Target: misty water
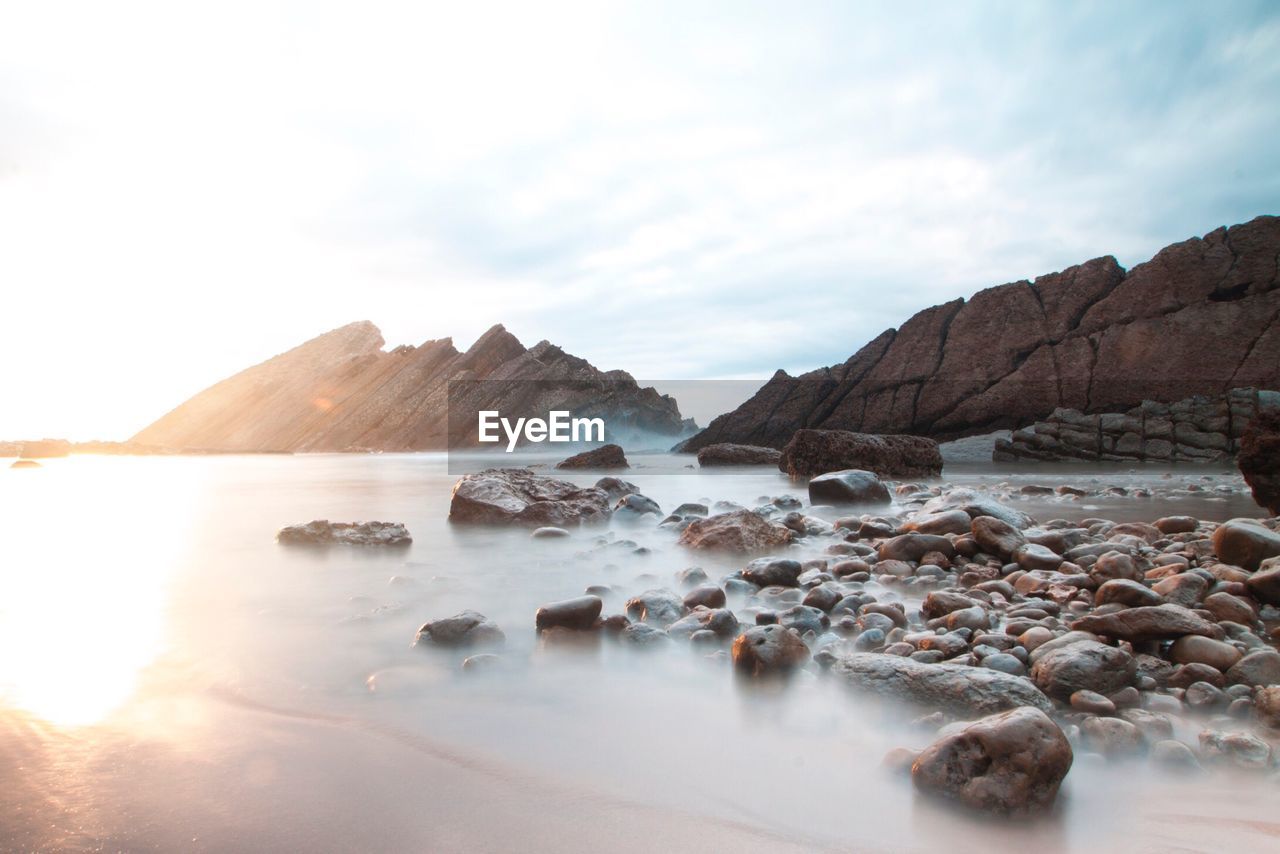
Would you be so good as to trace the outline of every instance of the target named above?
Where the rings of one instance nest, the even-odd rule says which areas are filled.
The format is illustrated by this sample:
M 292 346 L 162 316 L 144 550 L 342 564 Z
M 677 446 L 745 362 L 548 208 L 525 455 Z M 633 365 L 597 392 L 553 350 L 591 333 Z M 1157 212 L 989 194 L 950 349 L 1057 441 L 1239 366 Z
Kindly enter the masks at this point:
M 574 650 L 541 648 L 532 627 L 535 608 L 603 583 L 615 589 L 604 611 L 617 614 L 630 594 L 675 585 L 676 572 L 698 564 L 715 581 L 742 561 L 687 552 L 653 521 L 579 530 L 568 539 L 531 539 L 525 530 L 458 528 L 446 522 L 453 475 L 443 454 L 177 458 L 72 457 L 0 477 L 0 849 L 150 849 L 425 850 L 553 848 L 557 850 L 1169 850 L 1258 850 L 1276 842 L 1273 785 L 1241 772 L 1174 778 L 1139 761 L 1107 762 L 1079 751 L 1055 815 L 1027 824 L 975 819 L 916 798 L 907 779 L 880 768 L 884 753 L 897 746 L 923 747 L 935 732 L 911 724 L 918 713 L 871 703 L 814 672 L 764 690 L 739 684 L 726 660 L 684 647 L 639 651 L 604 642 Z M 1259 512 L 1226 469 L 997 468 L 974 465 L 947 470 L 947 480 L 980 487 L 1001 482 L 1196 489 L 1160 498 L 1037 498 L 1016 505 L 1039 518 L 1149 520 L 1174 513 L 1219 520 Z M 711 474 L 688 468 L 692 458 L 655 454 L 635 457 L 626 477 L 668 511 L 684 501 L 731 500 L 753 507 L 764 496 L 805 493 L 777 471 L 763 468 Z M 502 666 L 483 673 L 462 673 L 460 654 L 411 647 L 418 626 L 465 609 L 480 610 L 508 635 Z M 273 542 L 277 528 L 313 519 L 401 521 L 415 538 L 408 548 L 287 548 Z M 1194 742 L 1195 722 L 1178 735 Z M 567 478 L 591 484 L 598 473 Z

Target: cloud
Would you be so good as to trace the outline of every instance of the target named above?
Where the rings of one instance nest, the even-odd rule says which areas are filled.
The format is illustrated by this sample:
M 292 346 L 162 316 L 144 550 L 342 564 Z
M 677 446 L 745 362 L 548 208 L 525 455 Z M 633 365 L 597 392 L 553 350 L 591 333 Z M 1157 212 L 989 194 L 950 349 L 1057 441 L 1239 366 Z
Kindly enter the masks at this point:
M 870 338 L 927 305 L 1111 253 L 1130 266 L 1169 242 L 1279 209 L 1280 14 L 1268 3 L 1128 5 L 950 4 L 911 14 L 888 4 L 806 4 L 802 14 L 768 3 L 587 3 L 467 7 L 450 4 L 233 4 L 195 13 L 165 3 L 65 11 L 28 3 L 0 36 L 0 280 L 46 303 L 0 343 L 7 364 L 41 352 L 44 369 L 13 384 L 0 431 L 125 435 L 206 384 L 330 327 L 368 316 L 393 344 L 451 335 L 462 345 L 499 320 L 528 343 L 546 337 L 599 365 L 653 378 L 760 377 L 841 362 Z

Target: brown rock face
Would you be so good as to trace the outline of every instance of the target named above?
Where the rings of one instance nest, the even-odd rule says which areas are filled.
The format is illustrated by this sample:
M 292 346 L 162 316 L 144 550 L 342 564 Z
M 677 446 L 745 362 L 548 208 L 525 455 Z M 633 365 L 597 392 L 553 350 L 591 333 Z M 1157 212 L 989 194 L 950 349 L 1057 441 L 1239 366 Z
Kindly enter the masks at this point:
M 462 477 L 455 485 L 452 494 L 449 517 L 450 522 L 461 524 L 499 524 L 535 527 L 546 526 L 561 527 L 607 521 L 611 514 L 608 496 L 603 490 L 596 488 L 583 488 L 561 480 L 538 475 L 529 469 L 490 469 Z
M 557 463 L 556 468 L 561 469 L 590 469 L 609 470 L 630 468 L 622 447 L 616 444 L 607 444 L 600 447 L 577 454 Z
M 728 443 L 706 446 L 698 452 L 697 457 L 700 466 L 739 466 L 762 465 L 777 465 L 781 455 L 778 449 L 763 447 Z
M 1251 489 L 1256 502 L 1274 516 L 1280 516 L 1280 410 L 1270 409 L 1261 411 L 1241 440 L 1241 448 L 1237 459 L 1240 470 Z
M 781 448 L 798 429 L 835 429 L 879 433 L 905 433 L 947 439 L 1029 424 L 1062 407 L 1086 413 L 1123 410 L 1147 400 L 1174 402 L 1196 395 L 1222 395 L 1233 387 L 1280 388 L 1280 280 L 1276 259 L 1280 249 L 1280 217 L 1265 216 L 1173 245 L 1126 273 L 1112 257 L 1099 258 L 1061 272 L 985 290 L 970 298 L 927 309 L 867 344 L 843 364 L 793 377 L 779 371 L 749 402 L 715 420 L 681 447 L 689 452 L 717 442 L 744 442 Z
M 791 541 L 792 532 L 781 525 L 775 525 L 754 511 L 740 510 L 694 521 L 683 532 L 678 542 L 691 548 L 739 553 L 747 553 L 767 550 L 785 545 Z
M 382 335 L 366 320 L 336 329 L 227 379 L 196 395 L 133 437 L 134 444 L 177 449 L 243 451 L 427 450 L 475 444 L 477 411 L 494 410 L 517 417 L 545 417 L 549 409 L 568 410 L 580 417 L 603 417 L 610 431 L 635 430 L 677 436 L 682 429 L 676 401 L 649 388 L 641 389 L 625 371 L 604 372 L 544 341 L 528 349 L 499 324 L 488 331 L 465 353 L 459 353 L 448 338 L 384 351 Z
M 1044 811 L 1051 807 L 1074 758 L 1069 742 L 1057 725 L 1042 711 L 1032 708 L 1019 708 L 982 719 L 956 733 L 944 737 L 925 749 L 912 764 L 912 777 L 915 787 L 923 793 L 955 801 L 975 810 L 1002 815 L 1021 815 Z
M 796 431 L 782 451 L 778 464 L 780 470 L 794 477 L 810 477 L 830 472 L 851 469 L 862 469 L 885 477 L 926 477 L 940 474 L 943 462 L 937 443 L 929 438 L 900 435 L 874 435 L 838 430 L 816 430 L 804 429 Z

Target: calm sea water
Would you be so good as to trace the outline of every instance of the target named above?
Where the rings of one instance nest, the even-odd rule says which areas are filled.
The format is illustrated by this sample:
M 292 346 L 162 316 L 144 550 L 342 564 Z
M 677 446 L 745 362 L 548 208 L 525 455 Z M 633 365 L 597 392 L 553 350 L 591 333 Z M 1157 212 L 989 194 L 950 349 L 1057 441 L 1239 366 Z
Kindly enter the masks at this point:
M 698 564 L 715 580 L 740 562 L 686 553 L 652 523 L 581 532 L 562 540 L 531 540 L 525 531 L 452 528 L 446 520 L 452 482 L 444 455 L 416 455 L 168 458 L 72 457 L 32 470 L 0 470 L 0 847 L 6 850 L 737 850 L 1169 850 L 1260 849 L 1277 841 L 1273 787 L 1245 777 L 1164 778 L 1139 763 L 1111 766 L 1081 755 L 1067 782 L 1059 814 L 1025 827 L 975 820 L 915 799 L 908 782 L 879 768 L 889 748 L 926 745 L 931 736 L 900 710 L 880 708 L 806 673 L 780 691 L 740 686 L 725 663 L 680 647 L 646 655 L 606 644 L 571 652 L 538 647 L 532 613 L 542 603 L 581 594 L 589 583 L 614 587 L 605 612 L 618 612 L 629 594 L 674 585 L 675 572 Z M 997 469 L 974 465 L 948 472 L 948 480 L 982 486 L 1001 482 L 1201 489 L 1157 498 L 1043 499 L 1018 505 L 1037 517 L 1148 519 L 1177 512 L 1217 519 L 1258 513 L 1230 472 L 1213 470 Z M 636 456 L 627 477 L 667 510 L 690 499 L 757 503 L 758 498 L 802 491 L 768 468 L 713 475 L 687 469 L 689 457 Z M 470 608 L 488 614 L 508 634 L 503 666 L 481 675 L 460 672 L 461 656 L 410 648 L 420 623 Z M 408 549 L 289 550 L 273 542 L 279 526 L 316 519 L 404 521 L 416 540 Z

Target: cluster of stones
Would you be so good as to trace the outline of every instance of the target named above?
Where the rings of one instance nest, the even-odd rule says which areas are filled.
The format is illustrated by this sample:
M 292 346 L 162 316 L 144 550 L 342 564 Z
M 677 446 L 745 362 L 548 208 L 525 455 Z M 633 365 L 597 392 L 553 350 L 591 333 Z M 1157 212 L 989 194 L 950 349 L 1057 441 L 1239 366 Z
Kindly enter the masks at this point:
M 1009 439 L 997 439 L 992 457 L 997 461 L 1032 460 L 1171 461 L 1218 461 L 1232 459 L 1240 449 L 1240 441 L 1260 410 L 1280 407 L 1280 392 L 1238 387 L 1219 397 L 1196 396 L 1170 404 L 1147 401 L 1123 413 L 1086 414 L 1074 409 L 1058 408 L 1046 420 L 1013 432 Z
M 1102 518 L 1035 520 L 1010 504 L 1016 493 L 1053 492 L 1043 487 L 975 489 L 899 484 L 892 490 L 865 471 L 824 475 L 868 501 L 881 501 L 884 512 L 819 518 L 813 505 L 834 497 L 819 477 L 810 483 L 810 507 L 794 496 L 764 497 L 756 507 L 690 502 L 663 518 L 660 508 L 628 482 L 606 477 L 594 488 L 637 519 L 649 518 L 688 547 L 743 554 L 742 566 L 715 582 L 696 566 L 675 574 L 671 587 L 655 587 L 628 598 L 617 613 L 607 613 L 605 585 L 537 609 L 532 626 L 545 646 L 596 644 L 603 638 L 641 649 L 688 645 L 731 664 L 744 679 L 782 679 L 803 667 L 839 680 L 860 694 L 924 708 L 938 738 L 922 751 L 898 751 L 918 789 L 984 811 L 1012 816 L 1049 808 L 1079 749 L 1113 759 L 1144 755 L 1164 766 L 1186 770 L 1217 764 L 1273 773 L 1280 725 L 1280 653 L 1275 648 L 1280 620 L 1280 534 L 1277 519 L 1212 522 L 1176 515 L 1145 523 L 1118 523 Z M 422 626 L 419 645 L 475 646 L 502 642 L 502 632 L 481 615 L 468 612 Z M 1174 736 L 1190 723 L 1199 734 L 1189 743 Z M 566 529 L 540 528 L 534 536 L 571 535 Z M 1087 492 L 1063 487 L 1064 499 Z

